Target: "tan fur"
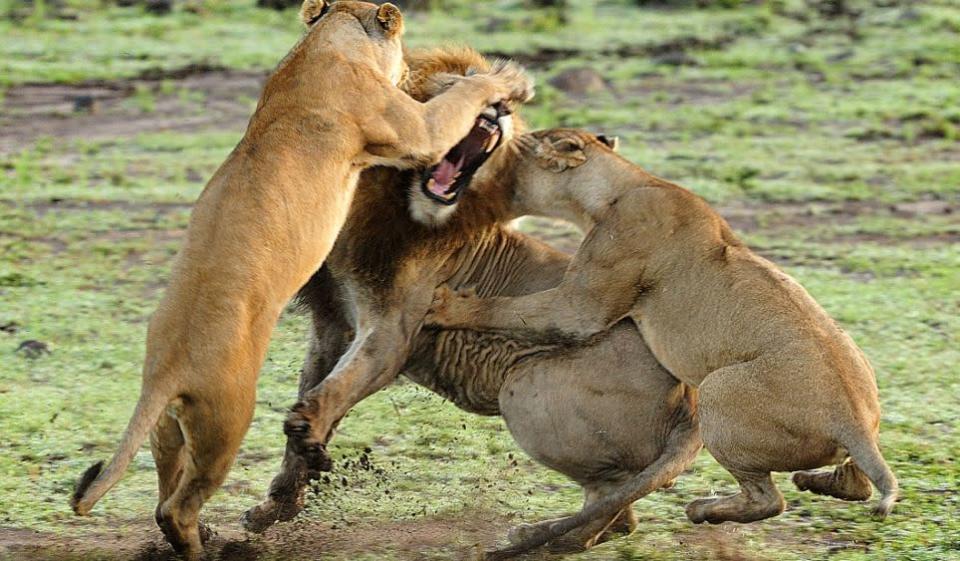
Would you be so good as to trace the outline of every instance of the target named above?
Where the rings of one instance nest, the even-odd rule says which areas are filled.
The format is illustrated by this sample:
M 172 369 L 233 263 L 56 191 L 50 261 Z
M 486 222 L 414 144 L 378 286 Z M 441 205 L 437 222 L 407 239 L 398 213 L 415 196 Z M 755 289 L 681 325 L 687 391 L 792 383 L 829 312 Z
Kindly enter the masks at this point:
M 343 1 L 330 4 L 308 0 L 301 12 L 311 28 L 270 77 L 243 139 L 210 181 L 194 207 L 184 247 L 176 260 L 166 294 L 149 325 L 141 397 L 115 457 L 101 473 L 99 464 L 86 473 L 71 503 L 76 513 L 85 515 L 120 477 L 149 432 L 159 478 L 160 502 L 155 515 L 170 544 L 190 558 L 202 552 L 198 520 L 200 507 L 224 480 L 252 417 L 257 376 L 273 328 L 284 305 L 325 259 L 346 217 L 361 169 L 376 164 L 404 167 L 434 163 L 469 131 L 478 115 L 490 104 L 508 98 L 523 102 L 531 96 L 531 84 L 517 65 L 499 64 L 490 74 L 465 77 L 428 103 L 419 103 L 396 87 L 404 72 L 401 42 L 403 20 L 395 6 Z
M 652 176 L 614 153 L 591 135 L 579 131 L 559 130 L 534 133 L 521 140 L 526 148 L 515 169 L 514 212 L 546 215 L 573 220 L 589 232 L 560 285 L 553 289 L 518 298 L 478 298 L 441 288 L 429 321 L 447 327 L 509 330 L 513 333 L 545 332 L 579 339 L 596 335 L 623 318 L 633 318 L 658 361 L 681 381 L 699 387 L 704 445 L 741 484 L 741 494 L 692 502 L 686 511 L 692 522 L 753 521 L 779 514 L 785 506 L 769 472 L 812 469 L 849 457 L 833 477 L 802 473 L 794 480 L 802 488 L 847 499 L 864 499 L 863 481 L 868 478 L 883 494 L 874 514 L 882 517 L 889 513 L 897 497 L 897 482 L 877 448 L 880 411 L 873 370 L 861 351 L 797 282 L 741 244 L 722 218 L 701 199 L 685 189 Z
M 535 459 L 571 477 L 584 487 L 584 505 L 627 504 L 606 516 L 587 516 L 551 547 L 563 550 L 582 549 L 635 526 L 630 501 L 665 485 L 686 468 L 700 449 L 694 390 L 678 382 L 655 361 L 637 331 L 627 323 L 582 345 L 568 345 L 564 340 L 533 342 L 492 332 L 419 330 L 435 287 L 447 281 L 456 286 L 474 286 L 481 294 L 513 296 L 543 290 L 559 283 L 570 258 L 502 225 L 514 217 L 509 208 L 515 186 L 510 180 L 518 148 L 512 143 L 502 146 L 478 172 L 451 220 L 440 227 L 423 225 L 397 210 L 420 191 L 407 188 L 416 173 L 377 169 L 365 172 L 346 223 L 326 264 L 301 291 L 301 300 L 312 311 L 311 341 L 301 376 L 300 398 L 337 420 L 361 399 L 395 380 L 399 373 L 451 400 L 464 410 L 487 415 L 502 414 L 518 443 Z M 245 514 L 244 527 L 259 533 L 278 520 L 291 520 L 303 507 L 305 484 L 324 464 L 308 465 L 289 442 L 286 456 L 265 500 Z M 437 73 L 460 72 L 486 64 L 468 49 L 409 52 L 410 78 L 427 82 Z M 517 527 L 509 537 L 520 544 L 543 535 L 543 528 L 570 518 Z

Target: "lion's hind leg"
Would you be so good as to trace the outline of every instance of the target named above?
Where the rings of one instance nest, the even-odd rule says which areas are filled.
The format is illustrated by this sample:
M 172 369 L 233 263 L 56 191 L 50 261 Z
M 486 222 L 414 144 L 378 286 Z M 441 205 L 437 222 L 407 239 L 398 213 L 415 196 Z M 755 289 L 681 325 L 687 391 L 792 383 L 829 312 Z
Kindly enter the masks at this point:
M 611 539 L 618 534 L 628 534 L 636 528 L 637 521 L 631 505 L 612 516 L 595 518 L 558 537 L 554 537 L 546 543 L 547 549 L 555 553 L 570 553 L 583 551 Z M 513 547 L 487 552 L 486 560 L 506 559 L 520 553 L 514 549 L 532 540 L 539 541 L 551 535 L 551 526 L 572 519 L 572 515 L 564 517 L 545 520 L 531 524 L 521 524 L 510 529 L 508 533 L 508 540 Z M 588 484 L 584 488 L 585 497 L 583 509 L 610 496 L 618 495 L 624 484 L 603 483 L 592 485 Z
M 869 499 L 872 493 L 872 488 L 870 480 L 863 471 L 853 460 L 848 458 L 831 472 L 819 471 L 801 471 L 794 474 L 792 480 L 799 490 L 806 491 L 850 501 L 863 501 Z
M 551 525 L 561 520 L 567 519 L 565 516 L 558 518 L 548 519 L 533 523 L 522 523 L 513 527 L 508 530 L 507 539 L 512 544 L 519 544 L 542 532 L 548 532 Z
M 638 525 L 638 520 L 633 508 L 631 504 L 631 506 L 624 508 L 607 528 L 599 537 L 597 543 L 602 543 L 618 536 L 623 536 L 628 535 L 634 532 Z
M 619 533 L 631 533 L 636 526 L 636 518 L 631 504 L 626 507 L 611 517 L 598 517 L 561 536 L 549 541 L 548 550 L 555 552 L 566 552 L 583 551 L 612 538 Z M 584 486 L 585 498 L 582 511 L 594 504 L 609 498 L 619 496 L 629 484 L 629 479 L 628 482 L 588 484 Z

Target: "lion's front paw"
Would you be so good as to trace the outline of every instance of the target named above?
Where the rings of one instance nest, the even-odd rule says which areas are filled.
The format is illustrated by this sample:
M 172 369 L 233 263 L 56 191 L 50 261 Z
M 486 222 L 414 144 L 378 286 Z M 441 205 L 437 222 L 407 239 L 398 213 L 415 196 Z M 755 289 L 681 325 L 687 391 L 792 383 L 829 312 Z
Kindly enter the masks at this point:
M 311 421 L 306 412 L 307 408 L 306 404 L 300 402 L 293 407 L 286 420 L 283 429 L 293 449 L 306 463 L 308 479 L 315 480 L 320 478 L 322 472 L 332 471 L 332 460 L 326 449 L 325 443 L 317 440 L 311 436 L 312 432 Z
M 460 327 L 472 317 L 472 305 L 478 298 L 474 288 L 465 289 L 455 292 L 446 285 L 442 285 L 436 289 L 433 301 L 425 319 L 425 324 L 443 327 Z

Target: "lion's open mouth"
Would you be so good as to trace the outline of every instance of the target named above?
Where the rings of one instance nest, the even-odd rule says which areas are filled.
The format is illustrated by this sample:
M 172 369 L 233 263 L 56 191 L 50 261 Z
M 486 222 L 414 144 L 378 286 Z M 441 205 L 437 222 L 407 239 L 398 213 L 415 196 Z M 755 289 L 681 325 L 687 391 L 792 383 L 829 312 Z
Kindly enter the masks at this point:
M 448 205 L 454 204 L 465 187 L 469 185 L 473 175 L 501 143 L 505 135 L 509 135 L 510 119 L 510 112 L 501 104 L 486 109 L 483 114 L 476 119 L 474 126 L 468 134 L 444 156 L 440 163 L 424 171 L 421 180 L 421 189 L 431 199 L 441 204 Z

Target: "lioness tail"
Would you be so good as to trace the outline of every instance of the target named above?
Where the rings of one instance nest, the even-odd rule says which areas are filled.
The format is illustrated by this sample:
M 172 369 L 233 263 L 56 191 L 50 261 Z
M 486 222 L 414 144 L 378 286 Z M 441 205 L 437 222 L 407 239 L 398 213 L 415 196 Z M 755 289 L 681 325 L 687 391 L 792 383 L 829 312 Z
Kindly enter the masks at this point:
M 71 507 L 77 515 L 86 515 L 103 495 L 119 480 L 156 423 L 171 398 L 167 392 L 144 385 L 134 413 L 129 422 L 117 451 L 104 470 L 102 461 L 88 468 L 78 481 L 71 502 Z
M 898 481 L 881 454 L 875 438 L 871 436 L 861 436 L 854 439 L 853 442 L 845 443 L 845 447 L 851 457 L 874 485 L 881 494 L 880 501 L 872 513 L 875 518 L 883 519 L 891 512 L 898 497 Z

